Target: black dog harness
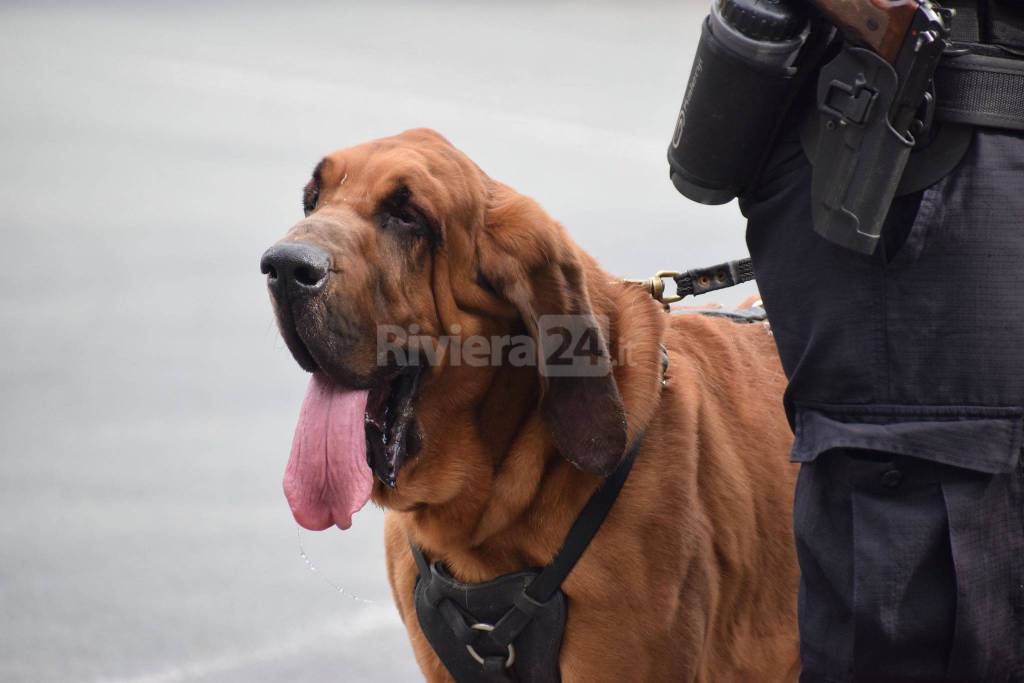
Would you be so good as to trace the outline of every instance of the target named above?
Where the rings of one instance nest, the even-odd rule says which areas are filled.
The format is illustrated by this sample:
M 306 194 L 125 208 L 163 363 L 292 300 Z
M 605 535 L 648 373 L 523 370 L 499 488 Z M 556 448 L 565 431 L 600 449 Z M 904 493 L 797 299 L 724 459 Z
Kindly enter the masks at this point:
M 599 529 L 614 503 L 631 469 L 643 439 L 641 434 L 635 440 L 618 466 L 591 497 L 572 526 L 562 547 L 548 567 L 507 574 L 485 583 L 469 584 L 458 582 L 440 562 L 428 563 L 421 549 L 412 543 L 412 551 L 419 569 L 414 595 L 418 621 L 433 649 L 457 683 L 557 683 L 560 679 L 558 661 L 567 608 L 561 586 Z
M 417 619 L 432 648 L 457 683 L 559 683 L 560 677 L 558 660 L 568 607 L 561 586 L 601 527 L 630 472 L 644 435 L 635 439 L 617 467 L 588 500 L 552 562 L 547 567 L 506 574 L 486 583 L 472 584 L 458 582 L 441 562 L 429 563 L 422 550 L 414 544 L 410 544 L 419 572 L 414 591 Z M 702 294 L 754 279 L 749 258 L 685 272 L 662 271 L 648 281 L 635 282 L 665 306 L 688 295 Z M 727 316 L 741 323 L 763 319 L 763 309 L 758 313 L 726 313 L 719 311 L 693 311 L 699 313 Z M 675 297 L 665 296 L 663 278 L 674 278 L 677 288 Z M 662 382 L 668 367 L 668 352 L 662 347 Z

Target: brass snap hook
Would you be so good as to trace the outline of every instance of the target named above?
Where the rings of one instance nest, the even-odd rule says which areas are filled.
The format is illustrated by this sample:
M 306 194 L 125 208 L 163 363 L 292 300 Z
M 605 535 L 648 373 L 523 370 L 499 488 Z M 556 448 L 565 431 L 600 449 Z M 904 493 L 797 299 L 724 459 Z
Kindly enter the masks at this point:
M 667 311 L 670 304 L 681 300 L 685 297 L 676 294 L 670 295 L 665 295 L 666 288 L 664 280 L 667 278 L 675 278 L 681 275 L 679 272 L 666 270 L 657 271 L 653 277 L 645 280 L 625 280 L 625 282 L 638 285 L 644 288 L 649 294 L 654 299 L 663 305 Z

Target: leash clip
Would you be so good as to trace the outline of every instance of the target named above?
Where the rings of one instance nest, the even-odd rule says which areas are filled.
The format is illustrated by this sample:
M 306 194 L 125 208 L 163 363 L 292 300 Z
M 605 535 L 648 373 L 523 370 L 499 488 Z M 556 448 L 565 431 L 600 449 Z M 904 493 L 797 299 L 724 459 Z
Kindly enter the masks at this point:
M 679 272 L 666 270 L 657 271 L 653 277 L 643 280 L 624 280 L 628 283 L 638 285 L 644 288 L 652 298 L 661 303 L 667 311 L 670 304 L 681 300 L 685 297 L 679 294 L 665 295 L 665 278 L 672 278 L 673 280 L 681 275 Z
M 727 262 L 708 267 L 689 270 L 684 272 L 664 270 L 658 271 L 652 278 L 645 280 L 624 280 L 625 283 L 642 286 L 652 298 L 661 303 L 665 311 L 669 311 L 669 304 L 680 301 L 687 296 L 696 296 L 754 280 L 755 276 L 751 260 L 747 258 Z M 665 295 L 665 278 L 672 278 L 676 285 L 675 294 Z

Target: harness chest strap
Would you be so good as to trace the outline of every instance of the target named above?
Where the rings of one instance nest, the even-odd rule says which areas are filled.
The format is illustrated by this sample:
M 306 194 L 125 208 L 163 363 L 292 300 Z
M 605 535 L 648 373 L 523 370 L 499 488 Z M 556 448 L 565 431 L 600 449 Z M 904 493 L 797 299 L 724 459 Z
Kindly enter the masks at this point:
M 421 612 L 423 601 L 429 608 L 439 612 L 455 637 L 465 646 L 465 661 L 460 664 L 442 660 L 458 682 L 477 681 L 558 680 L 556 660 L 552 679 L 535 672 L 528 677 L 519 675 L 510 668 L 515 661 L 514 642 L 542 611 L 551 607 L 554 600 L 562 601 L 561 585 L 573 569 L 606 518 L 631 470 L 642 441 L 640 434 L 634 441 L 617 467 L 592 495 L 570 529 L 562 546 L 551 563 L 530 578 L 521 573 L 498 578 L 518 577 L 523 579 L 523 587 L 512 595 L 511 606 L 493 625 L 479 620 L 472 614 L 468 614 L 444 593 L 445 583 L 458 585 L 459 593 L 494 583 L 474 585 L 457 583 L 439 563 L 430 564 L 421 549 L 415 543 L 410 544 L 419 572 L 416 592 L 424 591 L 424 601 L 416 600 L 417 613 L 422 627 L 430 623 Z M 441 634 L 431 633 L 426 626 L 423 630 L 437 653 L 441 655 L 436 639 Z M 501 655 L 481 656 L 478 651 L 485 643 L 488 651 L 499 651 Z M 472 671 L 471 662 L 475 659 L 477 675 L 466 675 L 467 670 Z

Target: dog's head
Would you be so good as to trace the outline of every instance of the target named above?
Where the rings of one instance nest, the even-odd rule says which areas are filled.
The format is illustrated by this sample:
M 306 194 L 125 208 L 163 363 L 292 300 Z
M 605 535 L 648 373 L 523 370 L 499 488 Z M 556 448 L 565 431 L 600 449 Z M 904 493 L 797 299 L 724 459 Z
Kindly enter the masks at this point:
M 352 514 L 369 499 L 375 473 L 379 486 L 400 487 L 402 465 L 443 430 L 443 423 L 423 425 L 415 418 L 423 390 L 447 377 L 445 400 L 452 410 L 471 406 L 496 368 L 517 362 L 535 366 L 541 413 L 558 453 L 584 471 L 605 474 L 614 468 L 625 448 L 626 428 L 622 400 L 610 369 L 609 320 L 596 315 L 587 279 L 600 271 L 535 202 L 492 180 L 440 135 L 428 130 L 415 130 L 330 154 L 319 163 L 303 192 L 304 218 L 262 256 L 261 269 L 266 274 L 281 333 L 300 367 L 314 374 L 300 419 L 284 484 L 296 520 L 308 528 L 348 527 Z

